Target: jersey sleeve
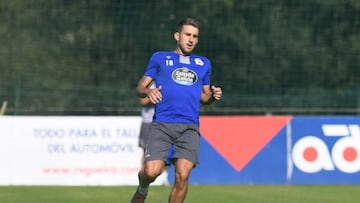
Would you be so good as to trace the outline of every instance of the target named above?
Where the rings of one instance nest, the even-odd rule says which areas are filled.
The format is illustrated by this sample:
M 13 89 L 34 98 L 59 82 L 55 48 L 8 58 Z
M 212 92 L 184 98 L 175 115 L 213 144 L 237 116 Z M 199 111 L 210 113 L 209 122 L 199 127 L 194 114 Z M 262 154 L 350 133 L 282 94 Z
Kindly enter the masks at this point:
M 207 71 L 203 79 L 203 85 L 210 85 L 211 79 L 211 73 L 212 69 L 211 62 L 206 58 L 205 57 L 207 66 Z
M 158 53 L 154 53 L 151 57 L 149 61 L 145 72 L 144 75 L 147 76 L 152 77 L 150 78 L 155 78 L 158 70 L 159 64 L 159 55 Z

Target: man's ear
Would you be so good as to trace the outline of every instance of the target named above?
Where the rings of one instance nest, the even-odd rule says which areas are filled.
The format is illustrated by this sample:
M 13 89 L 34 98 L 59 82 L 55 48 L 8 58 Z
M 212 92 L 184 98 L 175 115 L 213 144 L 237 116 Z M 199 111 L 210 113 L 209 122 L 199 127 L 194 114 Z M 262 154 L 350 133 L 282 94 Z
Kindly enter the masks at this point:
M 174 39 L 177 41 L 179 41 L 179 32 L 175 32 L 174 35 Z

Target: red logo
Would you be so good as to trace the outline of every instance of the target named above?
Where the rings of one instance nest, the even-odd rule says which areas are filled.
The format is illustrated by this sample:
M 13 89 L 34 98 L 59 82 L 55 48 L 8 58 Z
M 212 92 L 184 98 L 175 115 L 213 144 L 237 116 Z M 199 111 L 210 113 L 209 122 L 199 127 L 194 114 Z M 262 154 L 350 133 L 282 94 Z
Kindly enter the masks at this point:
M 290 116 L 202 116 L 200 119 L 200 131 L 203 137 L 232 167 L 238 171 L 240 171 L 247 165 L 249 161 L 253 159 L 260 150 L 274 138 L 277 134 L 287 123 L 292 117 Z

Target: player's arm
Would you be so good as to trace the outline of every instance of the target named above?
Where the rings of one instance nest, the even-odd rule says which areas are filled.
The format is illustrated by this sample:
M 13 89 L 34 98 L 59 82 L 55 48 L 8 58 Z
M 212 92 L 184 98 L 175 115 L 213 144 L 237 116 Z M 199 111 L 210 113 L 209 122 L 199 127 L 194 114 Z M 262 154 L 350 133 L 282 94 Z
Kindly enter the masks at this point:
M 162 95 L 160 91 L 162 87 L 161 86 L 157 88 L 151 89 L 150 87 L 153 81 L 153 80 L 151 77 L 147 76 L 143 76 L 139 82 L 139 83 L 136 89 L 136 93 L 138 97 L 143 98 L 147 98 L 152 104 L 156 104 L 160 102 L 162 98 Z
M 148 97 L 142 98 L 143 97 L 138 97 L 139 102 L 141 106 L 148 106 L 152 105 L 152 104 L 149 98 Z M 148 86 L 148 87 L 152 86 L 153 82 L 153 80 Z
M 220 100 L 222 96 L 222 89 L 213 85 L 212 86 L 208 85 L 204 85 L 202 89 L 201 99 L 201 103 L 206 105 L 207 104 L 211 104 L 215 101 Z
M 141 106 L 145 106 L 152 105 L 152 104 L 149 98 L 147 97 L 144 98 L 138 97 L 139 102 Z
M 153 81 L 153 79 L 151 77 L 147 76 L 143 76 L 140 80 L 136 89 L 136 93 L 139 98 L 146 98 L 148 96 L 149 88 L 151 84 Z

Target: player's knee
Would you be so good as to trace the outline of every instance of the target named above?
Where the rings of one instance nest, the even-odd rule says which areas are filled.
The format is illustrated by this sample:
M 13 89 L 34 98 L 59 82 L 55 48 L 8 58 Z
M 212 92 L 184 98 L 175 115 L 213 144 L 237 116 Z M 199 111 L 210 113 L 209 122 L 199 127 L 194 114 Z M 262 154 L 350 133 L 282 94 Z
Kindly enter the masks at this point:
M 159 170 L 145 170 L 145 175 L 146 173 L 147 178 L 153 181 L 161 174 L 161 171 Z
M 176 174 L 176 179 L 177 181 L 186 182 L 188 181 L 190 173 L 186 171 L 177 171 Z

